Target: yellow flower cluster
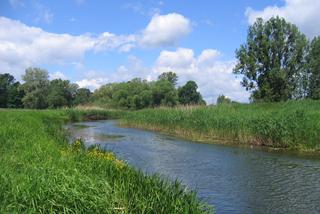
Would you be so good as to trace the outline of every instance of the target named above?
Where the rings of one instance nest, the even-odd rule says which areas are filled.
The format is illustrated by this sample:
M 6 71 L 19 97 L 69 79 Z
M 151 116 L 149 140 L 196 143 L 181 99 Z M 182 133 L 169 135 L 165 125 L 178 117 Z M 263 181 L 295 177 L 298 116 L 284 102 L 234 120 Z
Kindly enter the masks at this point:
M 93 158 L 97 158 L 102 159 L 109 161 L 111 161 L 115 164 L 117 168 L 122 169 L 125 165 L 125 163 L 121 160 L 116 159 L 115 155 L 111 152 L 105 152 L 101 151 L 98 149 L 94 149 L 90 151 L 89 151 L 88 155 Z
M 99 149 L 94 149 L 90 151 L 89 152 L 89 156 L 95 158 L 103 159 L 111 161 L 114 161 L 116 159 L 114 154 L 110 152 L 104 152 L 97 150 Z
M 76 147 L 80 147 L 81 146 L 81 142 L 78 138 L 74 143 L 75 148 Z
M 75 151 L 80 152 L 83 145 L 80 139 L 77 139 L 71 146 L 72 150 Z

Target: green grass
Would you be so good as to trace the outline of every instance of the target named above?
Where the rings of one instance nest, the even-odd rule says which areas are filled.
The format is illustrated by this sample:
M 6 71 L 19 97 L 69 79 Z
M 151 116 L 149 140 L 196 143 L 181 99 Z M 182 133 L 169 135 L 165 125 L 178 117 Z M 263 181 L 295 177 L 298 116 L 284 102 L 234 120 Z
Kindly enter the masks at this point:
M 77 144 L 69 145 L 66 139 L 66 134 L 62 127 L 63 123 L 72 120 L 79 120 L 91 118 L 119 118 L 119 112 L 115 111 L 80 111 L 72 110 L 42 111 L 20 110 L 0 110 L 0 213 L 205 213 L 210 211 L 196 197 L 195 193 L 187 190 L 177 182 L 170 182 L 156 175 L 152 176 L 145 175 L 141 172 L 127 165 L 119 167 L 119 161 L 104 157 L 109 154 L 99 155 L 101 151 L 97 153 L 78 148 Z
M 171 108 L 147 109 L 135 112 L 130 112 L 122 117 L 122 124 L 130 126 L 161 131 L 173 134 L 195 140 L 217 143 L 236 143 L 244 145 L 252 144 L 255 145 L 262 145 L 275 148 L 284 148 L 301 151 L 320 151 L 320 102 L 307 100 L 305 101 L 294 101 L 282 103 L 266 104 L 233 104 L 208 107 L 186 108 Z

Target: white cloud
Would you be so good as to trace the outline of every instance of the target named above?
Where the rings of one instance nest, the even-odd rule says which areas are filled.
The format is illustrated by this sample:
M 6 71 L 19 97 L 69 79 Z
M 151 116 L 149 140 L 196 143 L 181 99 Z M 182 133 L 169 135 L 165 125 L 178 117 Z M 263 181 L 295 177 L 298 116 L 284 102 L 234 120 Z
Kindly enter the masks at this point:
M 161 51 L 160 55 L 157 60 L 157 66 L 164 67 L 169 67 L 167 68 L 173 67 L 177 67 L 186 69 L 191 66 L 195 63 L 194 53 L 193 50 L 189 49 L 182 48 L 178 48 L 177 51 Z
M 67 80 L 67 78 L 61 71 L 57 71 L 53 73 L 50 73 L 49 75 L 49 79 L 53 80 L 54 79 L 58 79 Z
M 179 39 L 188 33 L 191 29 L 189 20 L 179 14 L 174 13 L 162 16 L 158 15 L 154 16 L 144 31 L 142 35 L 130 34 L 132 35 L 116 35 L 109 32 L 105 32 L 98 35 L 84 34 L 79 35 L 61 34 L 47 32 L 39 28 L 26 25 L 19 21 L 10 19 L 5 17 L 0 17 L 0 66 L 5 72 L 9 72 L 19 78 L 26 68 L 30 66 L 41 66 L 49 64 L 66 64 L 81 65 L 84 57 L 85 53 L 89 51 L 100 52 L 111 50 L 116 50 L 120 52 L 129 52 L 132 48 L 136 47 L 139 39 L 140 44 L 146 47 L 160 46 L 165 45 L 176 44 Z M 52 18 L 50 15 L 41 17 L 49 23 Z M 40 4 L 37 8 L 43 8 Z
M 154 15 L 151 20 L 147 26 L 143 31 L 140 40 L 140 44 L 144 47 L 152 47 L 171 46 L 176 45 L 179 40 L 183 37 L 190 33 L 191 29 L 191 24 L 189 20 L 185 17 L 180 14 L 175 13 L 171 13 L 166 15 Z
M 111 33 L 107 32 L 105 32 L 100 35 L 100 36 L 96 38 L 94 46 L 94 50 L 98 52 L 101 51 L 120 48 L 118 49 L 123 52 L 127 52 L 130 51 L 131 48 L 135 46 L 133 44 L 135 41 L 135 35 L 127 35 L 129 36 L 123 35 L 115 35 Z
M 37 66 L 45 64 L 66 64 L 66 63 L 78 65 L 83 60 L 85 52 L 92 50 L 96 52 L 110 50 L 128 51 L 133 46 L 127 46 L 134 42 L 134 36 L 119 36 L 106 32 L 96 36 L 86 34 L 75 36 L 68 34 L 57 34 L 44 31 L 40 28 L 30 27 L 18 21 L 12 20 L 4 17 L 0 17 L 0 67 L 6 72 L 14 74 L 18 79 L 26 67 L 33 66 Z
M 214 63 L 218 56 L 219 57 L 221 55 L 219 51 L 211 49 L 206 49 L 205 51 L 204 49 L 198 58 L 198 63 L 201 64 L 207 64 L 205 65 L 209 64 Z
M 98 88 L 107 82 L 108 82 L 108 79 L 104 78 L 99 78 L 95 79 L 91 78 L 92 79 L 83 79 L 79 81 L 76 81 L 76 82 L 79 86 L 81 88 L 89 88 L 90 90 L 94 90 Z
M 320 2 L 319 0 L 284 0 L 284 6 L 278 7 L 280 6 L 269 6 L 260 11 L 259 10 L 255 10 L 251 8 L 247 8 L 245 14 L 248 18 L 248 22 L 251 24 L 255 22 L 256 18 L 260 17 L 264 19 L 268 19 L 274 16 L 278 16 L 283 17 L 287 20 L 295 24 L 305 33 L 311 38 L 316 35 L 320 35 L 320 24 L 319 20 Z

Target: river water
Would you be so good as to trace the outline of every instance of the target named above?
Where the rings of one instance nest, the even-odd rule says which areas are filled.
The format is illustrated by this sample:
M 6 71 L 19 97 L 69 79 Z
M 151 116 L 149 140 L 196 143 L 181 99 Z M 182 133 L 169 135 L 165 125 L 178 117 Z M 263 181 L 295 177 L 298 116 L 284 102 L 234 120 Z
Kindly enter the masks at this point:
M 180 139 L 154 132 L 130 128 L 124 128 L 118 127 L 116 121 L 97 121 L 93 122 L 85 122 L 72 124 L 67 126 L 75 138 L 83 137 L 87 145 L 100 144 L 101 148 L 113 151 L 119 158 L 124 160 L 131 165 L 148 173 L 158 173 L 169 179 L 178 179 L 189 188 L 197 191 L 198 197 L 203 201 L 214 206 L 217 213 L 247 214 L 272 213 L 300 213 L 305 214 L 320 213 L 320 159 L 314 158 L 304 158 L 289 154 L 269 152 L 253 149 L 219 145 L 197 143 Z

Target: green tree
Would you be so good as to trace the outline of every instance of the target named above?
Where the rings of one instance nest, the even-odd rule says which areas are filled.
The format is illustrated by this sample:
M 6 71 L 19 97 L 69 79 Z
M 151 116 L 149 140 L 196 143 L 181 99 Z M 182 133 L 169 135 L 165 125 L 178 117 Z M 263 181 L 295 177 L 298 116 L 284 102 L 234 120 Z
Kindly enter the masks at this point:
M 92 102 L 99 105 L 105 105 L 103 106 L 113 107 L 113 96 L 116 86 L 120 83 L 109 83 L 107 84 L 102 86 L 94 91 L 90 99 L 91 101 Z
M 201 104 L 204 102 L 200 93 L 197 91 L 198 87 L 195 81 L 188 81 L 186 84 L 178 89 L 179 102 L 184 105 Z
M 310 49 L 308 57 L 308 68 L 310 72 L 310 82 L 308 96 L 309 97 L 313 99 L 320 99 L 320 37 L 315 37 L 312 41 L 310 45 Z
M 173 106 L 177 104 L 178 102 L 178 96 L 177 91 L 172 83 L 167 80 L 161 79 L 157 81 L 156 81 L 152 87 L 152 104 L 155 106 L 165 105 L 168 106 Z
M 217 104 L 225 104 L 232 103 L 231 99 L 227 97 L 224 95 L 219 95 L 217 99 Z
M 15 81 L 14 77 L 11 75 L 7 73 L 3 74 L 0 74 L 0 108 L 19 108 L 23 107 L 22 102 L 22 98 L 24 95 L 23 91 L 20 88 L 20 83 Z
M 79 85 L 73 84 L 72 84 L 67 80 L 55 79 L 50 82 L 49 91 L 47 99 L 48 105 L 51 108 L 56 108 L 66 106 L 71 106 L 75 97 L 78 86 Z
M 251 98 L 255 101 L 259 100 L 266 101 L 281 101 L 299 97 L 300 78 L 304 76 L 305 70 L 304 62 L 308 43 L 305 35 L 301 33 L 295 25 L 288 23 L 282 18 L 276 17 L 264 22 L 260 17 L 249 29 L 246 44 L 241 45 L 236 51 L 236 56 L 238 63 L 234 69 L 234 73 L 243 75 L 242 85 L 248 90 L 252 92 Z
M 166 80 L 168 81 L 175 86 L 177 84 L 178 78 L 177 74 L 171 71 L 169 72 L 165 72 L 159 75 L 158 80 Z
M 76 92 L 74 100 L 74 105 L 84 104 L 89 103 L 91 95 L 91 91 L 89 89 L 85 88 L 80 88 L 76 90 Z
M 151 107 L 150 106 L 152 105 L 152 91 L 149 89 L 147 89 L 145 90 L 140 93 L 141 101 L 141 108 Z
M 25 82 L 22 86 L 23 89 L 25 93 L 25 95 L 22 100 L 24 107 L 29 108 L 34 108 L 41 109 L 46 108 L 48 107 L 48 103 L 47 99 L 49 86 L 48 73 L 47 71 L 40 68 L 35 68 L 31 67 L 26 69 L 25 73 L 22 77 L 22 78 Z

